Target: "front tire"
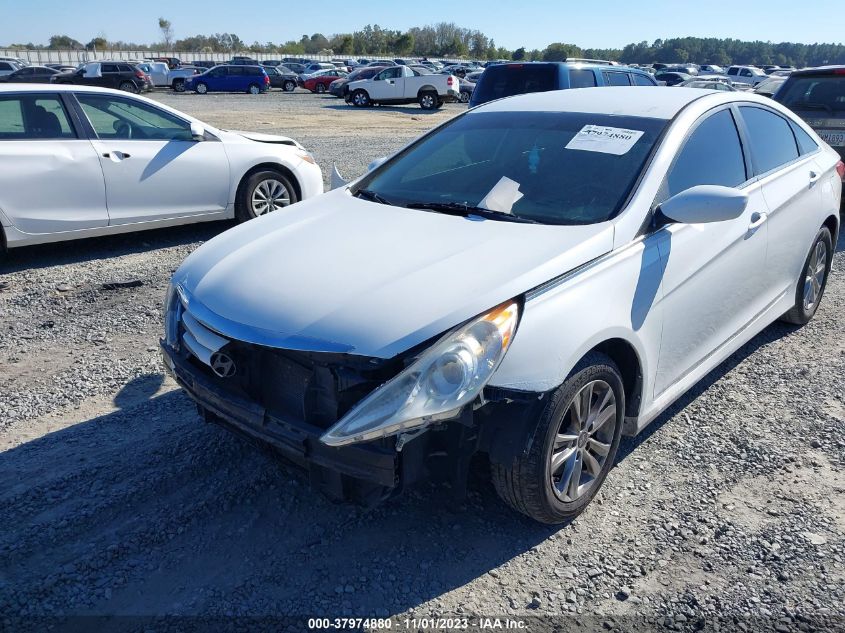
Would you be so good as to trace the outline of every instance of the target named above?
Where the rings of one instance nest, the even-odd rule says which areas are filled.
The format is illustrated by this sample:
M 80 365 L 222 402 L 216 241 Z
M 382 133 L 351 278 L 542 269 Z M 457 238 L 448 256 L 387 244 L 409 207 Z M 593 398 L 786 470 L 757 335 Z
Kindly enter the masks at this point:
M 175 79 L 172 84 L 172 89 L 177 92 L 185 92 L 184 79 Z
M 294 91 L 296 87 L 296 83 L 290 80 L 288 80 L 284 82 L 283 86 L 283 90 L 286 92 L 292 92 Z
M 205 94 L 209 91 L 208 90 L 207 84 L 201 82 L 196 85 L 195 89 L 196 93 L 201 94 Z
M 795 291 L 795 304 L 788 312 L 781 317 L 782 321 L 796 325 L 804 325 L 812 319 L 818 308 L 824 293 L 831 265 L 833 252 L 832 237 L 828 227 L 822 227 L 816 235 L 807 257 Z
M 367 107 L 371 105 L 371 101 L 369 96 L 367 92 L 363 90 L 357 90 L 351 94 L 351 102 L 354 106 L 359 107 Z
M 624 417 L 625 397 L 621 375 L 615 363 L 604 354 L 590 353 L 576 366 L 565 381 L 554 393 L 541 413 L 535 431 L 527 440 L 525 447 L 510 465 L 492 463 L 492 479 L 497 493 L 512 508 L 542 523 L 559 524 L 575 518 L 596 495 L 614 462 L 620 441 Z
M 257 172 L 251 175 L 240 189 L 236 206 L 237 219 L 242 222 L 282 209 L 298 201 L 296 191 L 289 179 L 279 171 L 267 169 Z

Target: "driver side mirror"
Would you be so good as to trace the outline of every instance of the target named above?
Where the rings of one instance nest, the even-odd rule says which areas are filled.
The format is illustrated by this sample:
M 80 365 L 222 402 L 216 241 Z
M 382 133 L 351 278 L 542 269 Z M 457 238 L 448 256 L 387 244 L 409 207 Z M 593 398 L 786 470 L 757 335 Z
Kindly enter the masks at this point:
M 734 188 L 714 185 L 697 185 L 679 193 L 659 205 L 659 211 L 668 218 L 677 222 L 686 224 L 709 223 L 730 220 L 739 217 L 746 209 L 748 202 L 748 193 Z
M 198 123 L 192 121 L 190 128 L 192 140 L 197 141 L 205 141 L 205 129 Z

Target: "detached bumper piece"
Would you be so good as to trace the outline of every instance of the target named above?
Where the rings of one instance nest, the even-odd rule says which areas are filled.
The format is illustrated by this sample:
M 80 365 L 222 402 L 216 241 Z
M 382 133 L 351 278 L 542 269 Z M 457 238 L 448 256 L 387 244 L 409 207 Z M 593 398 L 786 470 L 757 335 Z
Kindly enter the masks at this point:
M 312 485 L 331 498 L 338 500 L 349 500 L 368 505 L 375 503 L 390 495 L 399 484 L 399 456 L 394 447 L 370 443 L 337 448 L 324 445 L 319 439 L 324 429 L 298 420 L 282 418 L 269 412 L 265 407 L 223 389 L 185 358 L 162 342 L 162 351 L 165 365 L 177 382 L 197 404 L 206 421 L 217 424 L 253 442 L 270 448 L 293 463 L 308 469 Z

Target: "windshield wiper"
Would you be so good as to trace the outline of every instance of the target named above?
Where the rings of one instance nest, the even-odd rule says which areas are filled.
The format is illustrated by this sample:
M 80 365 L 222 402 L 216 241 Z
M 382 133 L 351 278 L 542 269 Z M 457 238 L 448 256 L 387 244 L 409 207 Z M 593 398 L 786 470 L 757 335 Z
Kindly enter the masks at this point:
M 354 195 L 357 197 L 361 197 L 371 201 L 386 205 L 392 206 L 392 203 L 377 193 L 367 189 L 358 189 Z
M 833 112 L 832 107 L 826 104 L 817 102 L 798 101 L 793 103 L 788 107 L 794 107 L 810 109 L 822 109 L 826 110 L 832 114 Z
M 540 224 L 537 221 L 527 218 L 512 215 L 512 214 L 499 211 L 495 211 L 480 207 L 453 202 L 423 202 L 419 203 L 408 203 L 406 208 L 428 210 L 453 215 L 465 217 L 471 216 L 476 216 L 488 219 L 520 223 L 525 223 Z

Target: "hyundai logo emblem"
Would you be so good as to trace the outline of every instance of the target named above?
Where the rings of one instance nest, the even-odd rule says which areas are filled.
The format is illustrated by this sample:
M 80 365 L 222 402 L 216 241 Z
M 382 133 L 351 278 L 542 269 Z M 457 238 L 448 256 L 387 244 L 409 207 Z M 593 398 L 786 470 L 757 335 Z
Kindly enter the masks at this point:
M 226 354 L 221 352 L 216 352 L 210 356 L 210 365 L 214 373 L 221 378 L 228 378 L 234 376 L 236 373 L 237 369 L 233 359 Z

